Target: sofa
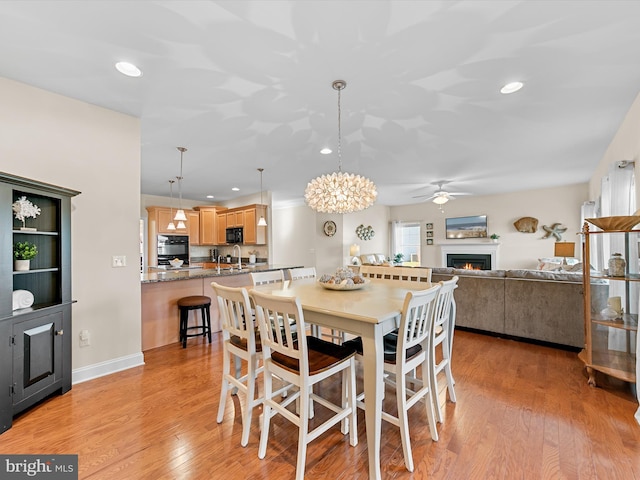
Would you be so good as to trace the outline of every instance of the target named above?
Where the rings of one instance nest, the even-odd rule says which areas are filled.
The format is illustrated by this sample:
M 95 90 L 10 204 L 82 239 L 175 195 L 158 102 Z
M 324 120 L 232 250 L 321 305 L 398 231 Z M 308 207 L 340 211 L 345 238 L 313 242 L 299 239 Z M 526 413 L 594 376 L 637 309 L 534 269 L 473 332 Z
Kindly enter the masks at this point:
M 565 347 L 584 348 L 584 316 L 582 274 L 574 273 L 528 270 L 465 270 L 450 268 L 432 268 L 432 281 L 448 280 L 455 275 L 459 276 L 458 289 L 454 292 L 457 306 L 456 326 L 512 337 L 550 343 Z M 594 309 L 604 308 L 607 302 L 608 292 L 608 285 L 604 282 L 592 289 L 592 304 Z

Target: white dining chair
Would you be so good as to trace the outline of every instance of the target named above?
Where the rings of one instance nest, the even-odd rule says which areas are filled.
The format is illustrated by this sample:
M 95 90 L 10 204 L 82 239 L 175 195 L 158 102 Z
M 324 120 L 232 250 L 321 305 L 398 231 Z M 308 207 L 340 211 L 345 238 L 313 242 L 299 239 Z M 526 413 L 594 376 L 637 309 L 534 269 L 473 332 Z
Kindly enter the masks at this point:
M 251 289 L 250 294 L 254 302 L 263 347 L 264 375 L 264 395 L 261 434 L 258 455 L 262 460 L 266 454 L 271 418 L 278 413 L 298 427 L 298 450 L 296 466 L 296 480 L 304 480 L 307 445 L 335 425 L 341 422 L 343 435 L 349 433 L 350 446 L 357 446 L 357 410 L 355 396 L 355 363 L 353 350 L 310 336 L 296 335 L 296 331 L 305 332 L 304 316 L 298 298 L 274 296 Z M 325 379 L 338 374 L 342 375 L 342 392 L 340 405 L 313 392 L 313 386 Z M 333 412 L 332 416 L 314 428 L 309 428 L 309 409 L 311 400 Z M 281 396 L 281 390 L 273 391 L 273 376 L 289 383 L 282 388 L 298 387 L 286 397 Z M 294 412 L 287 407 L 295 400 L 299 400 L 300 406 Z M 278 317 L 286 319 L 281 327 Z
M 253 286 L 265 284 L 278 283 L 278 282 L 283 283 L 284 281 L 284 274 L 282 270 L 275 270 L 271 271 L 255 272 L 250 272 L 249 275 Z
M 385 383 L 395 386 L 397 410 L 397 417 L 385 411 L 381 411 L 382 419 L 398 427 L 400 431 L 405 465 L 408 471 L 413 472 L 414 468 L 408 422 L 408 410 L 424 398 L 432 441 L 438 441 L 438 435 L 434 410 L 437 392 L 432 389 L 429 377 L 431 356 L 430 356 L 435 306 L 441 286 L 437 284 L 428 289 L 407 292 L 402 311 L 399 329 L 383 337 L 385 364 L 384 362 Z M 362 362 L 362 339 L 358 338 L 344 342 L 344 346 L 353 348 L 357 351 L 356 358 Z M 364 393 L 357 395 L 357 406 L 364 409 Z M 418 366 L 421 366 L 421 379 L 414 376 Z M 409 383 L 412 388 L 408 388 Z
M 315 267 L 301 267 L 299 268 L 287 269 L 287 274 L 290 280 L 294 280 L 308 278 L 316 278 L 316 271 Z
M 399 267 L 401 280 L 425 282 L 431 283 L 431 277 L 432 269 L 428 268 Z
M 225 409 L 228 391 L 237 389 L 244 393 L 244 402 L 242 414 L 242 431 L 241 444 L 244 448 L 248 443 L 253 409 L 262 403 L 262 398 L 257 393 L 256 377 L 263 369 L 258 366 L 263 353 L 259 335 L 256 339 L 256 328 L 251 310 L 250 300 L 246 289 L 224 286 L 212 281 L 211 286 L 216 294 L 222 322 L 223 346 L 223 374 L 222 378 L 217 423 L 221 423 L 224 418 Z M 241 361 L 245 361 L 247 365 L 247 373 L 241 377 Z M 232 363 L 235 363 L 234 373 L 230 372 Z
M 457 288 L 458 276 L 454 276 L 450 280 L 439 282 L 441 288 L 438 295 L 434 316 L 434 329 L 433 339 L 431 343 L 430 379 L 432 383 L 431 387 L 435 393 L 436 397 L 436 417 L 438 422 L 442 423 L 444 418 L 440 404 L 437 400 L 438 388 L 438 374 L 444 372 L 446 380 L 448 397 L 453 404 L 457 402 L 454 387 L 454 381 L 451 369 L 451 360 L 453 337 L 453 329 L 451 311 L 454 306 L 454 290 Z M 441 353 L 440 363 L 436 361 L 436 355 L 438 347 L 440 347 Z

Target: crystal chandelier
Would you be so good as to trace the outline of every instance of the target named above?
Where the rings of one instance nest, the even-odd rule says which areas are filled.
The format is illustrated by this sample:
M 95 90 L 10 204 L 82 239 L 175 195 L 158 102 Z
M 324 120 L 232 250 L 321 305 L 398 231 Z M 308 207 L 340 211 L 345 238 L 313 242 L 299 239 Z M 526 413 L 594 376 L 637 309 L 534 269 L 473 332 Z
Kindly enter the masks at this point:
M 260 202 L 261 206 L 263 204 L 263 200 L 262 195 L 263 190 L 262 177 L 264 168 L 259 168 L 257 169 L 260 173 L 260 185 L 261 185 L 260 189 L 260 193 L 261 197 Z M 264 215 L 261 215 L 257 224 L 257 226 L 267 226 L 267 223 L 265 218 Z
M 346 82 L 342 80 L 335 80 L 332 85 L 338 92 L 338 171 L 328 175 L 323 175 L 310 181 L 305 190 L 305 201 L 314 210 L 325 213 L 349 213 L 363 210 L 369 207 L 375 202 L 377 194 L 375 184 L 369 179 L 359 175 L 342 172 L 341 149 L 341 90 L 346 87 Z
M 181 203 L 182 199 L 181 183 L 183 179 L 183 153 L 188 149 L 184 147 L 176 147 L 179 152 L 180 150 L 180 176 L 176 177 L 178 181 L 179 193 L 179 207 L 173 220 L 178 221 L 177 229 L 185 229 L 186 227 L 184 223 L 187 219 Z

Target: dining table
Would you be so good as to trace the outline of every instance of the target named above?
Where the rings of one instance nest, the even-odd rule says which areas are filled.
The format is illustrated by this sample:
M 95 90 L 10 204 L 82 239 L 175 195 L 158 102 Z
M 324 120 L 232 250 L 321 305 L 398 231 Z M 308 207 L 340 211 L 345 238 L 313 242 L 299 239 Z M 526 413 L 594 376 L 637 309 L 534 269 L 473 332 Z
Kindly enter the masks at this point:
M 396 329 L 407 292 L 430 288 L 433 283 L 379 279 L 369 279 L 361 288 L 346 290 L 334 290 L 322 285 L 315 277 L 251 287 L 258 291 L 278 296 L 295 297 L 299 299 L 303 312 L 305 322 L 327 328 L 346 332 L 362 337 L 363 353 L 363 378 L 365 398 L 365 415 L 369 470 L 369 479 L 381 480 L 380 454 L 382 409 L 384 393 L 383 370 L 383 336 Z

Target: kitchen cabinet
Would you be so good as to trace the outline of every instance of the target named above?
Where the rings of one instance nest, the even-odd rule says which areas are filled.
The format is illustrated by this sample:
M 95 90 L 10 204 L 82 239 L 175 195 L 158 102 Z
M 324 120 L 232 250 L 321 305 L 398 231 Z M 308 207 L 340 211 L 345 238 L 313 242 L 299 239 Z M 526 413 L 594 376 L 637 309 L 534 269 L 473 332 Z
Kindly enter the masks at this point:
M 266 243 L 266 227 L 256 225 L 261 216 L 266 216 L 266 206 L 262 205 L 256 205 L 244 210 L 244 232 L 243 243 L 249 245 L 261 245 Z
M 81 192 L 3 173 L 0 173 L 0 309 L 0 363 L 0 386 L 6 394 L 0 395 L 0 433 L 11 427 L 13 417 L 43 399 L 55 393 L 65 393 L 71 389 L 71 304 L 71 198 Z M 39 254 L 31 260 L 29 271 L 13 271 L 13 244 L 17 242 L 28 242 L 36 245 Z M 23 223 L 13 216 L 11 204 L 23 196 L 41 210 L 35 218 L 26 218 L 26 227 L 32 230 L 22 230 Z M 33 303 L 28 307 L 13 310 L 13 297 L 15 290 L 28 297 L 33 296 Z
M 227 212 L 226 217 L 227 221 L 226 228 L 239 227 L 244 227 L 244 210 L 234 211 Z
M 584 239 L 583 250 L 583 272 L 585 339 L 585 347 L 578 355 L 586 366 L 589 385 L 596 386 L 595 372 L 597 371 L 631 383 L 636 382 L 636 346 L 638 326 L 638 300 L 640 293 L 640 278 L 638 254 L 638 243 L 640 239 L 640 230 L 620 230 L 590 231 L 589 223 L 584 222 L 582 233 Z M 595 245 L 597 250 L 602 251 L 604 243 L 610 243 L 614 245 L 624 245 L 622 249 L 626 264 L 623 275 L 610 276 L 611 272 L 601 272 L 591 271 L 591 244 Z M 607 295 L 597 295 L 596 289 L 607 289 Z
M 190 210 L 184 210 L 188 220 L 187 228 L 189 236 L 189 243 L 192 245 L 201 245 L 200 232 L 200 214 L 198 211 Z
M 150 227 L 153 222 L 153 229 L 154 237 L 158 234 L 167 234 L 171 235 L 180 234 L 189 234 L 189 210 L 184 210 L 188 220 L 184 222 L 186 224 L 184 229 L 168 230 L 167 227 L 172 221 L 177 228 L 178 222 L 172 220 L 177 210 L 164 207 L 152 207 L 147 207 L 149 218 L 148 217 Z
M 216 244 L 221 245 L 225 245 L 226 243 L 227 214 L 223 212 L 216 212 L 216 231 L 217 233 Z
M 219 234 L 218 227 L 219 219 L 221 216 L 225 218 L 224 229 L 226 229 L 226 214 L 220 212 L 224 212 L 227 208 L 212 206 L 199 206 L 194 209 L 198 210 L 200 217 L 200 245 L 219 245 Z M 223 244 L 226 237 L 223 230 L 222 242 Z

